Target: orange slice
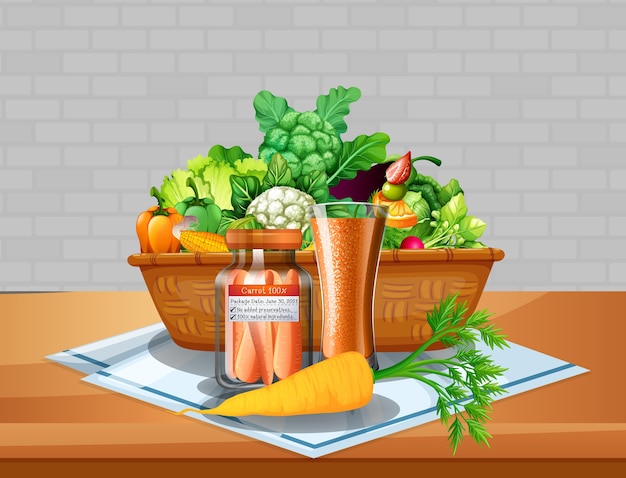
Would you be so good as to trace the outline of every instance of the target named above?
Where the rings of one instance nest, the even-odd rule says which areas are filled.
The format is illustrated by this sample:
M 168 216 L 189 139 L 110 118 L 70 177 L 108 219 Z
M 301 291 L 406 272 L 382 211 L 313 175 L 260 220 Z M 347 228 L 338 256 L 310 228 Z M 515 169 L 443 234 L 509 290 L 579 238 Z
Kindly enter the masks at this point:
M 417 216 L 403 199 L 393 201 L 385 198 L 381 191 L 379 191 L 373 196 L 372 201 L 375 204 L 385 205 L 388 206 L 388 217 L 386 221 L 386 226 L 396 228 L 402 228 L 411 227 L 417 224 L 418 220 Z

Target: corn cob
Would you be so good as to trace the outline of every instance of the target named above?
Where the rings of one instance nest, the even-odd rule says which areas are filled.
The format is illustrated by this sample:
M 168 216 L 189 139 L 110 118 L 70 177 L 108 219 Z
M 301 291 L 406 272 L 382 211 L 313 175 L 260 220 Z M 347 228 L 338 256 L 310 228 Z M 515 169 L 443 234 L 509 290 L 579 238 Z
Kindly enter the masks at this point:
M 180 233 L 180 242 L 183 248 L 191 252 L 230 252 L 226 245 L 224 236 L 215 233 L 190 230 L 182 230 Z

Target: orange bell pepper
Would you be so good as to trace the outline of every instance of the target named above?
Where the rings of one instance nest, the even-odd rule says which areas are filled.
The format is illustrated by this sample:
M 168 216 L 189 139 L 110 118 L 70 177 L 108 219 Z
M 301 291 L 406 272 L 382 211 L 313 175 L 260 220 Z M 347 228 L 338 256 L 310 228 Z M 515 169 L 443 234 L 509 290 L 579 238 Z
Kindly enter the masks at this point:
M 158 191 L 155 187 L 151 187 L 150 194 L 158 200 L 158 206 L 152 206 L 147 210 L 139 214 L 136 223 L 136 230 L 140 245 L 140 249 L 142 253 L 157 253 L 180 252 L 180 242 L 173 234 L 173 227 L 183 221 L 183 216 L 179 214 L 175 208 L 162 208 L 162 200 Z

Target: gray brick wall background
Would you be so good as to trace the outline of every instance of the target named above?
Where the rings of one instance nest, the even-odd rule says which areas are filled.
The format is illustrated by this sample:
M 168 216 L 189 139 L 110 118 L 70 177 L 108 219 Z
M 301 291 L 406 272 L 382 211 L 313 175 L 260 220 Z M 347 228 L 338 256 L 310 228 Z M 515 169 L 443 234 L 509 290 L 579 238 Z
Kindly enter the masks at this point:
M 252 99 L 260 89 L 269 89 L 300 110 L 314 109 L 316 97 L 339 85 L 360 87 L 364 96 L 351 108 L 345 139 L 382 130 L 391 136 L 390 152 L 435 155 L 444 161 L 440 169 L 425 163 L 421 171 L 445 181 L 455 176 L 464 188 L 470 212 L 488 222 L 483 242 L 506 251 L 505 260 L 494 265 L 487 290 L 624 290 L 626 280 L 626 0 L 598 0 L 281 1 L 15 0 L 0 3 L 0 290 L 145 289 L 140 273 L 125 262 L 139 248 L 133 226 L 138 213 L 153 204 L 148 188 L 214 144 L 237 145 L 254 154 L 263 137 L 254 118 Z

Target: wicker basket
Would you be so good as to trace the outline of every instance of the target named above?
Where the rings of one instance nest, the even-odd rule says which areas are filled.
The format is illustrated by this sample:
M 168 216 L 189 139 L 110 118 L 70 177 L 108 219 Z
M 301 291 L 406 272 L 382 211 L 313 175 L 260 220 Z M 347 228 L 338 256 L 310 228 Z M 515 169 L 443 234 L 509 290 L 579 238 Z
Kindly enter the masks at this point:
M 475 310 L 494 262 L 504 258 L 504 251 L 492 248 L 477 249 L 387 250 L 381 251 L 374 304 L 376 348 L 380 351 L 397 351 L 412 350 L 430 338 L 432 333 L 426 321 L 426 313 L 445 296 L 458 292 L 461 300 L 466 301 L 470 313 Z M 214 295 L 214 281 L 216 274 L 232 261 L 232 253 L 177 253 L 145 254 L 132 254 L 128 259 L 129 265 L 139 267 L 157 310 L 174 342 L 182 347 L 199 350 L 213 350 L 215 342 Z M 313 346 L 319 348 L 321 325 L 321 295 L 314 251 L 297 251 L 296 261 L 311 274 L 313 281 Z

